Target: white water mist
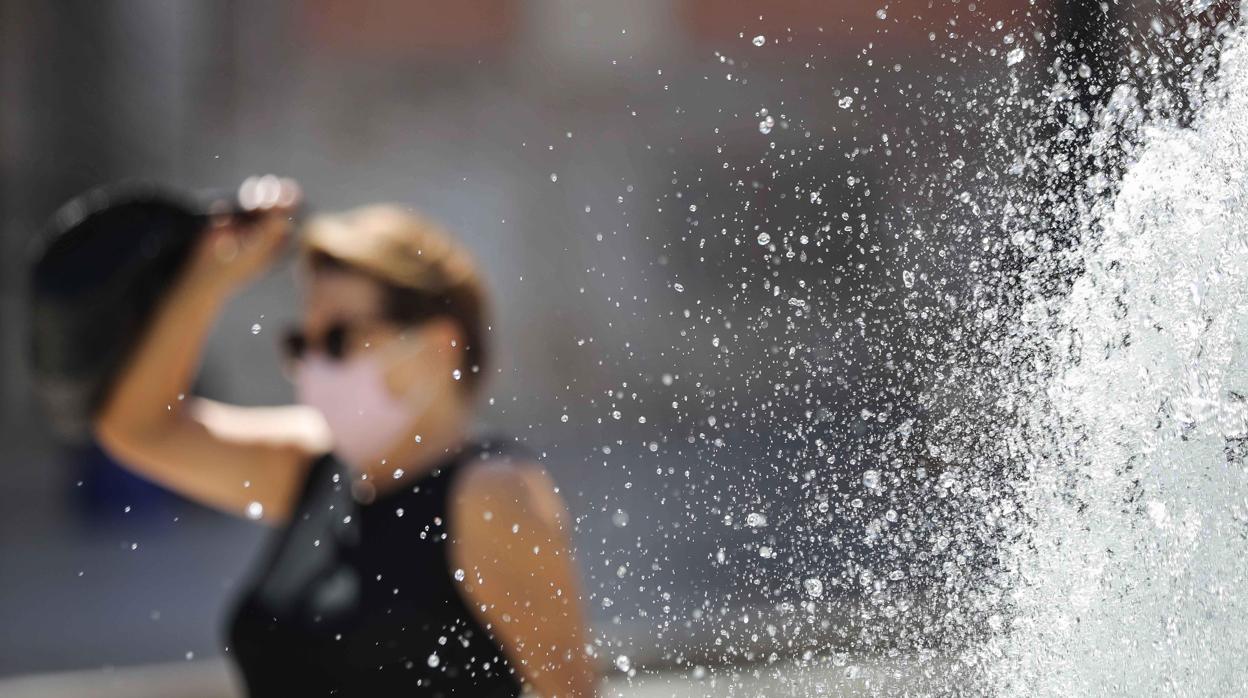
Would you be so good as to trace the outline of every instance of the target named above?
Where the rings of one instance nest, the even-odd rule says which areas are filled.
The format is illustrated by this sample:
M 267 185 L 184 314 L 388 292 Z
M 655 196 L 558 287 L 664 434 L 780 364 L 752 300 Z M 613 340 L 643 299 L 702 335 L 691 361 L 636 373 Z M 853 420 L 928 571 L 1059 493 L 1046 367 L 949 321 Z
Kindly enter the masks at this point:
M 1025 316 L 1057 318 L 1041 341 L 1056 370 L 1044 371 L 1038 399 L 1023 411 L 1011 448 L 1026 460 L 1026 483 L 1019 502 L 1031 516 L 1027 531 L 1003 550 L 1011 581 L 1006 602 L 1011 620 L 986 651 L 998 659 L 997 688 L 1006 695 L 1248 695 L 1248 164 L 1248 58 L 1238 37 L 1225 48 L 1215 93 L 1190 127 L 1151 126 L 1114 199 L 1100 213 L 1095 231 L 1077 251 L 1084 270 L 1065 298 L 1036 303 Z

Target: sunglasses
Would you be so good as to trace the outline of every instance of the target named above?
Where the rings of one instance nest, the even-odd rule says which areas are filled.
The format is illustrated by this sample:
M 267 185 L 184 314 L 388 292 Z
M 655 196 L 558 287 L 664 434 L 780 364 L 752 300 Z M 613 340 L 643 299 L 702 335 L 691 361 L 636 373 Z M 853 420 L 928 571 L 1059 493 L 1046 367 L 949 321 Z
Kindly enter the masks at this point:
M 317 338 L 298 328 L 290 328 L 282 338 L 281 347 L 286 358 L 292 362 L 302 360 L 310 352 L 319 350 L 332 361 L 340 361 L 347 357 L 352 348 L 349 341 L 360 327 L 341 321 L 332 324 Z

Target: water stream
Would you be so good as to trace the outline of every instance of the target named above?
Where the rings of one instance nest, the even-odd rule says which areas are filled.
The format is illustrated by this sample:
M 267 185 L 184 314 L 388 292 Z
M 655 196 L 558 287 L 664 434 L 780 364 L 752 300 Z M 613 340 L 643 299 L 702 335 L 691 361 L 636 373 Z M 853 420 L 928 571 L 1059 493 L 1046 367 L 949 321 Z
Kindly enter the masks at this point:
M 1248 691 L 1248 341 L 1248 52 L 1234 37 L 1222 51 L 1220 72 L 1190 126 L 1159 122 L 1144 127 L 1116 195 L 1092 206 L 1083 216 L 1079 244 L 1038 264 L 1061 264 L 1082 268 L 1067 294 L 1034 297 L 1024 308 L 1021 341 L 1027 341 L 1036 358 L 1011 383 L 1022 395 L 1002 445 L 1018 465 L 1024 481 L 1014 500 L 1021 509 L 1000 549 L 1000 630 L 977 657 L 990 663 L 997 692 L 1009 695 L 1245 695 Z

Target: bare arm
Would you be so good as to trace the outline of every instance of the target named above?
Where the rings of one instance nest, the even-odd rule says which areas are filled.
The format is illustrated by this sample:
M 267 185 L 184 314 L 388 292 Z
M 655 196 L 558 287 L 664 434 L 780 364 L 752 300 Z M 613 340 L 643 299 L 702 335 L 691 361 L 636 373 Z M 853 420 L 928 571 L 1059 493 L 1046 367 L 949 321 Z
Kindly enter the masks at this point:
M 256 204 L 264 210 L 257 221 L 249 225 L 226 224 L 207 231 L 182 274 L 162 302 L 128 360 L 95 422 L 95 432 L 101 444 L 133 472 L 197 501 L 232 513 L 262 513 L 265 520 L 281 520 L 287 515 L 309 461 L 328 444 L 320 417 L 302 407 L 244 408 L 202 400 L 188 395 L 207 335 L 229 295 L 265 267 L 287 235 L 296 191 L 292 182 L 275 188 L 275 180 L 266 180 L 267 192 Z
M 482 464 L 467 472 L 456 485 L 451 502 L 451 563 L 464 571 L 463 590 L 473 608 L 500 643 L 510 663 L 542 698 L 587 698 L 596 695 L 597 677 L 585 649 L 586 627 L 579 582 L 567 539 L 567 513 L 550 479 L 540 467 L 505 464 Z

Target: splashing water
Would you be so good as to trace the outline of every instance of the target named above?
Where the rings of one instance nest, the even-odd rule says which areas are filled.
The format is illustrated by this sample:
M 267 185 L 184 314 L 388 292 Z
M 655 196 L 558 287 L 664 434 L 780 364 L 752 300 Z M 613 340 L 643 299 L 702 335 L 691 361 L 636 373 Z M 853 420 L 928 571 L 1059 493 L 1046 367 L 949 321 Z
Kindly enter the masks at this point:
M 1147 128 L 1136 161 L 1126 170 L 1116 197 L 1098 212 L 1096 230 L 1075 252 L 1084 270 L 1063 299 L 1033 303 L 1024 313 L 1038 332 L 1051 366 L 1033 379 L 1042 398 L 1023 410 L 1007 447 L 1022 455 L 1026 481 L 1018 500 L 1031 519 L 1003 550 L 1009 624 L 986 648 L 987 655 L 1000 657 L 997 692 L 1009 695 L 1244 695 L 1248 690 L 1248 371 L 1248 60 L 1241 41 L 1223 51 L 1219 91 L 1187 129 L 1162 124 Z
M 873 696 L 952 692 L 968 695 L 1236 694 L 1246 692 L 1245 656 L 1248 487 L 1248 357 L 1240 350 L 1240 309 L 1248 299 L 1248 184 L 1243 171 L 1248 70 L 1241 50 L 1223 51 L 1220 81 L 1206 91 L 1217 57 L 1191 49 L 1230 31 L 1222 15 L 1195 18 L 1190 11 L 1165 21 L 1141 19 L 1147 37 L 1123 47 L 1121 65 L 1043 41 L 1045 20 L 985 50 L 1002 79 L 955 88 L 918 111 L 929 124 L 983 127 L 963 148 L 928 153 L 901 128 L 879 135 L 879 146 L 834 153 L 846 141 L 805 121 L 797 108 L 738 110 L 750 163 L 739 168 L 716 146 L 715 166 L 682 173 L 674 207 L 690 230 L 687 249 L 671 248 L 701 266 L 672 289 L 681 295 L 666 356 L 698 356 L 707 363 L 664 369 L 662 384 L 689 430 L 661 447 L 700 465 L 702 479 L 682 489 L 688 521 L 723 523 L 705 557 L 714 575 L 734 577 L 734 595 L 702 594 L 692 618 L 659 623 L 673 663 L 730 659 L 773 664 L 768 694 L 818 695 L 830 675 L 860 686 L 861 667 L 882 659 L 896 681 L 869 684 Z M 869 120 L 899 111 L 884 88 L 861 91 L 848 82 L 828 100 L 839 118 Z M 671 526 L 649 569 L 676 576 L 670 550 L 688 550 L 685 531 Z M 918 184 L 887 186 L 895 167 L 913 173 Z M 1184 127 L 1167 123 L 1202 105 L 1199 118 Z M 1172 62 L 1191 88 L 1161 79 Z M 705 628 L 714 641 L 707 654 L 691 637 Z M 668 616 L 668 591 L 648 582 Z M 602 608 L 623 606 L 614 592 L 601 598 Z M 621 565 L 609 584 L 633 574 Z

